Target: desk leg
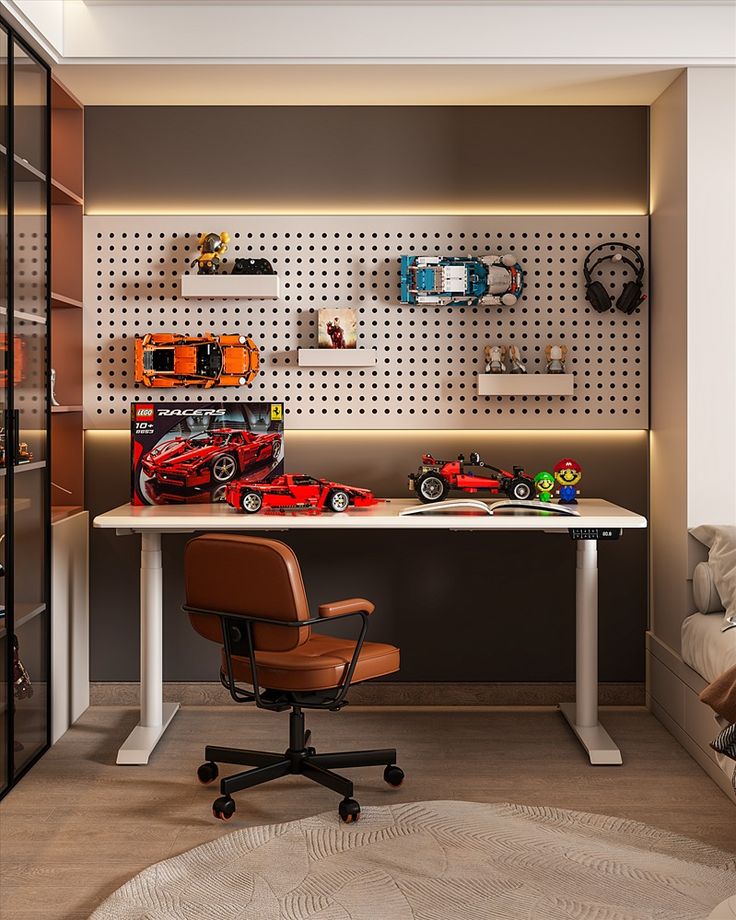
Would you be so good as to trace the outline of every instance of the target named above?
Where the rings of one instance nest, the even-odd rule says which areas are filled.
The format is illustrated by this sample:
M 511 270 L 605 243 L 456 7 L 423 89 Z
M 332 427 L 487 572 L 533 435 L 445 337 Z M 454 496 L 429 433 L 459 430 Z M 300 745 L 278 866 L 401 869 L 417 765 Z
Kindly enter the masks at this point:
M 622 764 L 621 752 L 598 721 L 598 591 L 597 540 L 577 540 L 576 597 L 576 703 L 560 703 L 560 709 L 589 755 L 591 764 L 616 765 Z
M 162 613 L 163 601 L 160 533 L 142 532 L 141 537 L 140 603 L 141 633 L 140 694 L 141 715 L 139 723 L 118 751 L 117 763 L 127 765 L 147 764 L 151 754 L 179 707 L 178 703 L 163 703 L 162 656 Z

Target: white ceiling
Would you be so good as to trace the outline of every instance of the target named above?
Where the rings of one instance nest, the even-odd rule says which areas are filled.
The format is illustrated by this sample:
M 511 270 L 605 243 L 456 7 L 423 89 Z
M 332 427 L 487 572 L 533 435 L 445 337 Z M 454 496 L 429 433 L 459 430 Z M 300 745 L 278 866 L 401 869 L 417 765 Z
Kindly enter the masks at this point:
M 575 65 L 409 64 L 362 65 L 358 64 L 253 64 L 231 65 L 203 64 L 87 64 L 56 66 L 53 72 L 86 105 L 497 105 L 649 105 L 682 71 L 669 66 Z
M 651 104 L 685 67 L 736 66 L 736 0 L 267 0 L 0 0 L 1 11 L 45 54 L 69 89 L 87 105 L 148 105 L 469 104 Z

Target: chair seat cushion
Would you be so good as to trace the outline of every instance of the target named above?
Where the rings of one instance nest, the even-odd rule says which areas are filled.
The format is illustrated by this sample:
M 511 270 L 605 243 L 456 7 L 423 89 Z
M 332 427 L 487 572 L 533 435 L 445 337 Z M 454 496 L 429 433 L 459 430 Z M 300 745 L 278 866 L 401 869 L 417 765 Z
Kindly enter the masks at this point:
M 308 640 L 296 648 L 284 652 L 262 651 L 256 652 L 259 685 L 267 689 L 291 691 L 307 691 L 324 690 L 339 687 L 347 670 L 356 646 L 356 641 L 323 635 L 312 634 Z M 400 670 L 400 650 L 396 647 L 384 643 L 364 642 L 352 679 L 354 683 L 390 674 Z M 247 657 L 233 655 L 233 670 L 236 680 L 251 684 L 251 666 Z M 225 674 L 227 665 L 223 648 L 222 657 L 222 667 Z

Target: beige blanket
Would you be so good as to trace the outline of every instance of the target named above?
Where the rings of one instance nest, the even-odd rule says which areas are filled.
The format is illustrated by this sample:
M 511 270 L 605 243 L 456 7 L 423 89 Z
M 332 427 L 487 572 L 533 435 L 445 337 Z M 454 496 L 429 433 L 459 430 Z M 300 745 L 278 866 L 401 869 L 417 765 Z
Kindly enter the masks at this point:
M 713 681 L 701 692 L 699 699 L 708 705 L 719 715 L 727 720 L 730 724 L 736 723 L 736 666 L 730 668 Z

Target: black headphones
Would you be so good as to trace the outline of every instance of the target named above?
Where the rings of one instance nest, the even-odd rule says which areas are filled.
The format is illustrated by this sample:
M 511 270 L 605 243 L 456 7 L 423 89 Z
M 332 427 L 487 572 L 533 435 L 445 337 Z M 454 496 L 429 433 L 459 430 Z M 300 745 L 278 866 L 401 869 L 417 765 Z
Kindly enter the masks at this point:
M 626 243 L 612 241 L 595 247 L 586 256 L 583 269 L 586 285 L 585 298 L 597 312 L 606 312 L 612 307 L 611 297 L 603 284 L 599 280 L 593 281 L 591 275 L 598 266 L 607 261 L 622 262 L 631 267 L 636 274 L 636 278 L 625 283 L 616 303 L 617 308 L 627 314 L 632 314 L 647 297 L 642 292 L 642 284 L 644 272 L 644 262 L 638 250 Z M 600 255 L 592 265 L 590 263 L 595 254 L 610 247 L 618 247 L 633 254 L 634 262 L 619 252 L 609 252 L 604 255 Z

